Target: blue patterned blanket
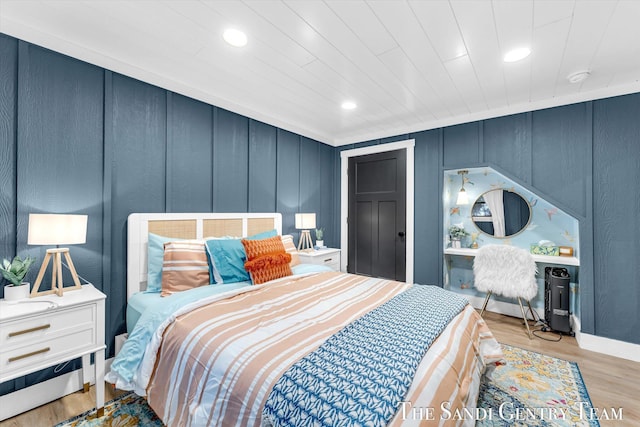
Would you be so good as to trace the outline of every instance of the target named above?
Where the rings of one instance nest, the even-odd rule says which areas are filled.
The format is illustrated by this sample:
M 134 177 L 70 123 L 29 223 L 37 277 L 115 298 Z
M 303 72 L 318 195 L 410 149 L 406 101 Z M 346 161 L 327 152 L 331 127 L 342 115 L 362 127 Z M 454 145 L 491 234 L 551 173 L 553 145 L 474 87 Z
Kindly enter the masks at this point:
M 464 309 L 468 300 L 435 286 L 415 285 L 353 322 L 331 337 L 316 350 L 299 361 L 286 371 L 273 388 L 263 410 L 263 416 L 275 426 L 318 426 L 357 425 L 380 426 L 386 425 L 397 411 L 411 384 L 418 365 L 431 344 L 446 327 L 451 320 Z

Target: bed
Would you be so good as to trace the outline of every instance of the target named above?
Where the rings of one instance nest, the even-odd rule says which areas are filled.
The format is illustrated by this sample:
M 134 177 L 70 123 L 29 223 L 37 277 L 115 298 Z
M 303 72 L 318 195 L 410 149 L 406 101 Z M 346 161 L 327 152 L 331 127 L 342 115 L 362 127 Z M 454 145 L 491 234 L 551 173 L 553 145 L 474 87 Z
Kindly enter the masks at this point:
M 501 348 L 475 310 L 458 296 L 435 286 L 416 285 L 331 271 L 322 266 L 294 265 L 289 275 L 255 285 L 251 280 L 225 281 L 172 293 L 167 298 L 150 291 L 152 240 L 162 235 L 168 239 L 210 239 L 209 257 L 224 243 L 211 240 L 251 236 L 261 243 L 263 233 L 283 234 L 280 213 L 252 214 L 131 214 L 128 225 L 127 322 L 129 335 L 106 378 L 120 389 L 132 390 L 144 397 L 166 425 L 417 425 L 421 423 L 447 425 L 474 425 L 472 410 L 476 404 L 481 378 L 502 359 Z M 220 262 L 218 257 L 208 265 L 214 271 Z

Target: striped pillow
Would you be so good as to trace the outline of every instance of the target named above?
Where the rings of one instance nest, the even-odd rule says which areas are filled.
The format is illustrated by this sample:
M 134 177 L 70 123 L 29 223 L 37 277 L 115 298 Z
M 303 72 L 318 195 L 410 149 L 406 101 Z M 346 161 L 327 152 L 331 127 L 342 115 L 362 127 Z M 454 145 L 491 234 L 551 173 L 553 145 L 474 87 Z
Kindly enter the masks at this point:
M 258 240 L 252 240 L 244 239 L 241 241 L 244 247 L 247 258 L 244 267 L 250 274 L 253 284 L 259 284 L 279 278 L 292 275 L 292 272 L 290 267 L 291 255 L 286 252 L 280 236 L 276 236 L 270 238 Z
M 182 291 L 210 284 L 209 267 L 203 240 L 183 240 L 164 243 L 164 252 L 162 272 L 162 277 L 161 296 L 167 296 L 173 293 Z
M 282 242 L 284 246 L 286 252 L 291 255 L 291 261 L 290 266 L 292 267 L 300 264 L 300 260 L 297 249 L 294 243 L 292 235 L 282 235 Z

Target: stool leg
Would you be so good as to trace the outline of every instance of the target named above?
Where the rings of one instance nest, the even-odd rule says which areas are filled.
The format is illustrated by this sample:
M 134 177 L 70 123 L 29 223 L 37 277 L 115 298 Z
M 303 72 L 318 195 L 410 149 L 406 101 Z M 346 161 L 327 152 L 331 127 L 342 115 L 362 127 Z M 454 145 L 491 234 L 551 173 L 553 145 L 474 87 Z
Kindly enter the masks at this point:
M 535 321 L 539 321 L 540 319 L 540 318 L 537 314 L 537 312 L 533 311 L 532 307 L 531 306 L 530 301 L 527 301 L 528 306 L 530 313 L 531 311 L 532 319 Z
M 523 318 L 527 331 L 529 339 L 532 339 L 531 331 L 530 330 L 527 319 L 526 318 L 526 314 L 523 306 L 521 302 L 521 298 L 519 296 L 518 298 L 519 306 L 520 306 Z
M 492 292 L 490 291 L 488 292 L 483 305 L 480 315 L 482 317 L 487 305 L 491 295 L 492 295 Z

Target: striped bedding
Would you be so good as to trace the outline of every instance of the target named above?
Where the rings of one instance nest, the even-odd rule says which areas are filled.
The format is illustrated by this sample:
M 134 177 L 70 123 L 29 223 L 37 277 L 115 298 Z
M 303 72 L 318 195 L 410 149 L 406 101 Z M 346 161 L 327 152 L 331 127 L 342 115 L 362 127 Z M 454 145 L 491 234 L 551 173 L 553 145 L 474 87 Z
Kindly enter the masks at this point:
M 365 314 L 412 286 L 403 283 L 334 272 L 303 276 L 294 276 L 240 290 L 233 295 L 198 306 L 163 325 L 156 335 L 162 337 L 156 352 L 145 361 L 153 370 L 146 391 L 149 404 L 167 425 L 203 426 L 214 425 L 237 425 L 258 426 L 265 423 L 261 414 L 270 391 L 280 378 L 294 363 L 319 347 L 326 339 Z M 500 347 L 473 308 L 468 305 L 451 322 L 434 342 L 418 366 L 414 380 L 390 425 L 416 425 L 426 414 L 439 420 L 436 425 L 473 425 L 473 420 L 454 419 L 455 410 L 475 406 L 481 375 L 485 367 L 501 359 Z

